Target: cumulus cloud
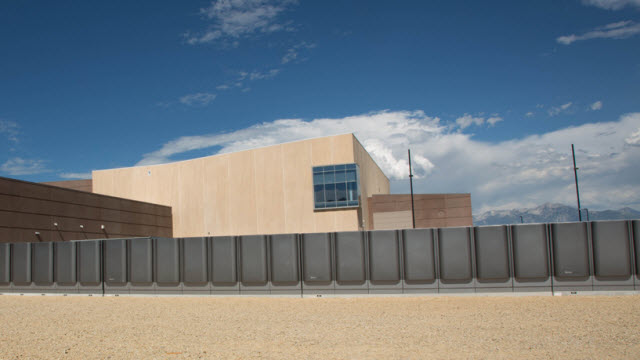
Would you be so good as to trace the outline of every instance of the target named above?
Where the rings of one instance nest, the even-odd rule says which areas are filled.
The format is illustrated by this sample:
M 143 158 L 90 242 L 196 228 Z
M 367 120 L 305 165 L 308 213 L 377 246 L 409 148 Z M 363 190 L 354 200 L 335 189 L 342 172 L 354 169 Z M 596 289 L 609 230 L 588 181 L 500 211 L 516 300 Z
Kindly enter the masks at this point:
M 216 94 L 208 93 L 193 93 L 195 94 L 190 94 L 183 96 L 179 99 L 179 102 L 185 105 L 190 106 L 206 106 L 216 98 Z
M 91 179 L 93 175 L 89 172 L 90 173 L 62 173 L 58 174 L 59 177 L 65 179 Z
M 472 125 L 476 125 L 479 126 L 483 124 L 485 120 L 484 118 L 480 117 L 474 117 L 468 114 L 465 114 L 465 115 L 456 119 L 456 123 L 459 127 L 460 129 L 464 129 Z
M 640 128 L 638 128 L 637 131 L 633 132 L 629 137 L 625 138 L 625 143 L 629 145 L 636 146 L 640 146 Z
M 166 143 L 157 150 L 144 155 L 138 165 L 148 165 L 169 162 L 174 155 L 186 153 L 192 150 L 212 148 L 211 154 L 231 152 L 309 138 L 353 132 L 385 173 L 391 179 L 392 193 L 406 193 L 408 172 L 407 149 L 411 149 L 415 177 L 414 186 L 417 193 L 471 192 L 475 213 L 493 209 L 525 207 L 550 202 L 573 204 L 575 197 L 571 156 L 571 144 L 575 143 L 583 202 L 591 209 L 617 208 L 625 206 L 640 208 L 640 167 L 635 166 L 640 162 L 640 112 L 625 115 L 615 121 L 602 122 L 561 129 L 541 134 L 494 143 L 475 140 L 472 135 L 464 133 L 421 111 L 382 111 L 341 118 L 323 118 L 305 121 L 301 119 L 284 119 L 267 122 L 228 133 L 181 137 Z
M 533 117 L 535 115 L 534 112 L 530 112 L 532 111 L 528 112 L 524 115 L 527 117 Z
M 602 109 L 603 104 L 602 101 L 596 101 L 590 105 L 590 109 L 593 111 L 596 111 Z
M 43 160 L 29 159 L 25 159 L 18 157 L 16 157 L 8 160 L 0 166 L 0 171 L 7 174 L 12 176 L 21 175 L 31 175 L 50 171 L 47 169 Z
M 600 38 L 603 39 L 621 39 L 630 37 L 635 35 L 640 34 L 640 24 L 630 20 L 613 23 L 599 27 L 593 30 L 580 35 L 573 34 L 569 35 L 561 36 L 556 39 L 557 42 L 564 45 L 569 45 L 576 41 L 580 41 Z
M 560 114 L 561 113 L 568 111 L 568 110 L 573 104 L 572 102 L 568 102 L 559 106 L 550 108 L 548 111 L 549 116 L 555 116 Z
M 636 7 L 640 7 L 640 0 L 582 0 L 583 4 L 587 5 L 594 6 L 604 9 L 611 10 L 618 10 L 623 8 L 627 6 Z
M 280 21 L 279 16 L 293 4 L 298 2 L 294 0 L 219 0 L 211 2 L 210 6 L 200 9 L 200 14 L 211 22 L 206 31 L 198 34 L 186 33 L 185 37 L 188 44 L 210 43 L 220 39 L 231 39 L 235 41 L 240 38 L 249 36 L 258 33 L 270 33 L 289 29 L 286 22 Z

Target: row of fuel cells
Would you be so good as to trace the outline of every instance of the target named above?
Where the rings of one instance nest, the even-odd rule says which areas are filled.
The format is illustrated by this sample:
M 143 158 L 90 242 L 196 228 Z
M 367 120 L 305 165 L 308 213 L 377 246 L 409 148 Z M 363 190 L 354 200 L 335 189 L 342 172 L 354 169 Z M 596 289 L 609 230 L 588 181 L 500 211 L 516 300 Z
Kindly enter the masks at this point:
M 618 290 L 640 290 L 640 221 L 604 221 L 598 222 L 562 223 L 378 231 L 184 238 L 137 238 L 38 243 L 0 243 L 0 293 L 129 294 L 197 294 L 201 295 L 284 294 L 319 296 L 323 294 L 376 294 L 476 292 L 540 292 Z

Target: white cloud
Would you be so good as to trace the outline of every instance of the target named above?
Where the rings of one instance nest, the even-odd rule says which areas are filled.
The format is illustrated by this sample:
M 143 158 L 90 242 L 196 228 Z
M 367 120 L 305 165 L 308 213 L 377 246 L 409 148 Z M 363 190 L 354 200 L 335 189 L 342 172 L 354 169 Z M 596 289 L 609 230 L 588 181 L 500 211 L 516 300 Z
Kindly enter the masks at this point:
M 455 122 L 461 128 L 459 129 L 464 129 L 474 124 L 478 126 L 482 125 L 485 121 L 484 118 L 478 117 L 474 117 L 468 114 L 465 114 L 464 116 L 457 118 Z
M 208 43 L 221 39 L 236 39 L 258 33 L 270 33 L 289 29 L 286 22 L 279 21 L 279 16 L 283 12 L 291 5 L 296 3 L 296 1 L 290 0 L 219 0 L 211 2 L 209 7 L 200 9 L 200 14 L 212 22 L 207 30 L 202 33 L 194 35 L 190 33 L 185 34 L 187 43 L 191 44 Z
M 640 7 L 640 0 L 582 0 L 583 4 L 588 5 L 594 6 L 609 10 L 618 10 L 623 8 L 627 6 L 631 6 Z
M 630 37 L 635 35 L 640 34 L 640 24 L 630 20 L 627 20 L 609 24 L 595 29 L 581 35 L 572 34 L 558 37 L 557 42 L 565 45 L 569 45 L 575 41 L 579 41 L 599 38 L 606 39 L 621 39 Z
M 14 143 L 18 143 L 19 141 L 18 136 L 19 132 L 19 128 L 18 124 L 12 121 L 4 120 L 0 120 L 0 134 L 4 134 L 6 136 L 7 140 Z
M 575 193 L 571 157 L 571 143 L 575 144 L 579 171 L 580 189 L 586 206 L 592 209 L 617 208 L 625 206 L 640 208 L 640 167 L 636 166 L 640 161 L 640 113 L 627 114 L 616 121 L 588 124 L 495 143 L 482 142 L 445 124 L 421 111 L 383 111 L 341 118 L 324 118 L 307 121 L 299 119 L 282 119 L 256 125 L 229 133 L 180 137 L 165 144 L 159 149 L 145 155 L 138 165 L 158 164 L 171 161 L 172 156 L 193 150 L 212 148 L 212 153 L 225 153 L 309 138 L 353 132 L 392 181 L 392 191 L 406 193 L 408 172 L 407 149 L 411 149 L 416 177 L 414 184 L 417 193 L 471 192 L 475 214 L 490 209 L 526 207 L 547 202 L 573 204 Z
M 491 126 L 495 126 L 496 123 L 503 121 L 503 118 L 499 116 L 494 116 L 490 117 L 486 120 L 489 125 Z
M 625 143 L 629 145 L 636 146 L 640 146 L 640 128 L 638 128 L 637 131 L 633 132 L 629 137 L 625 138 Z
M 190 94 L 183 96 L 179 99 L 179 102 L 185 105 L 190 106 L 206 106 L 216 98 L 216 94 L 206 93 L 193 93 L 195 94 Z
M 28 159 L 24 159 L 19 157 L 15 157 L 6 161 L 5 163 L 0 166 L 0 171 L 8 174 L 13 176 L 18 175 L 31 175 L 50 171 L 47 169 L 43 160 Z
M 593 111 L 596 111 L 602 109 L 603 104 L 602 101 L 596 101 L 590 105 L 590 109 Z
M 573 104 L 572 102 L 568 102 L 557 107 L 553 107 L 548 110 L 549 117 L 550 116 L 555 116 L 559 114 L 567 111 Z
M 88 172 L 90 173 L 61 173 L 58 175 L 60 178 L 67 179 L 91 179 L 92 177 L 92 173 Z
M 528 112 L 524 115 L 527 117 L 532 117 L 534 116 L 534 112 L 530 112 L 532 111 Z

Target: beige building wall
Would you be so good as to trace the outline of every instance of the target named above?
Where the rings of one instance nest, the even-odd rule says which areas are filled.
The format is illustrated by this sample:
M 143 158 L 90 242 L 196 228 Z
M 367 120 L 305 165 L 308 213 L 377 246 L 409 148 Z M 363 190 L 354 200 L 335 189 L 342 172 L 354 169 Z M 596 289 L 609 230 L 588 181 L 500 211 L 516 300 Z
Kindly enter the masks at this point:
M 158 165 L 93 171 L 93 192 L 171 206 L 173 211 L 174 233 L 175 237 L 299 233 L 360 230 L 368 215 L 367 198 L 373 194 L 389 192 L 389 181 L 351 133 L 282 144 L 256 149 Z M 312 173 L 313 166 L 349 163 L 355 162 L 360 166 L 361 209 L 349 209 L 314 211 Z

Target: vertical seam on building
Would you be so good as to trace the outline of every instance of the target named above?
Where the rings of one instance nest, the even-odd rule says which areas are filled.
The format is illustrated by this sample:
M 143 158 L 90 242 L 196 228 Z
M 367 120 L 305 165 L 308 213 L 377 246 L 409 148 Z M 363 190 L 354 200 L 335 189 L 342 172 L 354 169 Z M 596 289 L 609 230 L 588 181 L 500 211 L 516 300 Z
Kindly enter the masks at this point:
M 253 170 L 254 186 L 254 190 L 255 212 L 255 222 L 256 226 L 255 230 L 255 234 L 257 234 L 261 233 L 259 225 L 259 214 L 257 200 L 258 189 L 258 185 L 256 175 L 257 171 L 256 160 L 256 155 L 255 155 L 257 151 L 252 151 L 254 152 L 250 152 L 253 162 Z
M 285 168 L 283 144 L 279 146 L 280 151 L 281 165 L 282 180 L 283 196 L 283 202 L 284 224 L 284 228 L 285 232 L 288 232 L 287 223 L 287 192 L 285 176 Z

